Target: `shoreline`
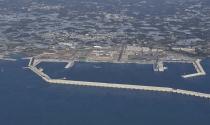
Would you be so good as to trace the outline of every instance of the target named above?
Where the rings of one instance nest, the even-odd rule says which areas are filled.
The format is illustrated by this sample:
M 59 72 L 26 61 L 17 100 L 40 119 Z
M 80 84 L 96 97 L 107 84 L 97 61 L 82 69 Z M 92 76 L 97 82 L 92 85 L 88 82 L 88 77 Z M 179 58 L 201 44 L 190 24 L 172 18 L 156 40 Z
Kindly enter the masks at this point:
M 0 58 L 0 60 L 7 61 L 17 61 L 19 59 L 9 58 Z
M 145 60 L 141 62 L 141 61 L 136 62 L 124 61 L 107 61 L 89 60 L 83 60 L 61 59 L 36 59 L 36 57 L 31 57 L 30 62 L 32 58 L 34 60 L 33 64 L 29 64 L 35 66 L 36 66 L 42 62 L 60 62 L 67 63 L 65 67 L 66 69 L 74 66 L 75 62 L 79 62 L 94 63 L 102 63 L 119 64 L 144 64 L 153 65 L 153 68 L 154 72 L 163 72 L 168 68 L 163 65 L 166 63 L 185 63 L 192 64 L 194 67 L 196 71 L 196 73 L 186 74 L 188 75 L 184 74 L 181 76 L 186 79 L 187 79 L 199 76 L 205 76 L 206 74 L 206 73 L 201 64 L 202 60 L 203 59 L 189 60 L 177 60 L 175 59 L 171 60 L 167 60 L 155 61 L 151 60 L 149 61 L 145 61 Z

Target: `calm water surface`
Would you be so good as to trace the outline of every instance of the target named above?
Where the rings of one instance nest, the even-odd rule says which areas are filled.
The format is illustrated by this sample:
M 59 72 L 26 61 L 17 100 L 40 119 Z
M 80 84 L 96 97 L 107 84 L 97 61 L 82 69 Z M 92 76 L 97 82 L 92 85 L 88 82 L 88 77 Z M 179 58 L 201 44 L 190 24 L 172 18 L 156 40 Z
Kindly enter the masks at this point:
M 14 62 L 4 61 L 0 61 L 0 124 L 5 125 L 85 125 L 141 125 L 169 125 L 209 125 L 210 121 L 210 100 L 173 94 L 155 92 L 137 91 L 113 89 L 109 89 L 89 87 L 72 86 L 68 85 L 52 85 L 45 82 L 29 70 L 21 68 L 27 64 L 27 61 L 20 61 Z M 170 86 L 179 87 L 187 87 L 201 91 L 209 92 L 209 76 L 182 81 L 184 80 L 179 77 L 180 72 L 181 73 L 195 72 L 191 65 L 167 64 L 169 69 L 164 73 L 153 73 L 150 65 L 146 65 L 142 66 L 133 64 L 120 65 L 106 64 L 102 63 L 100 64 L 80 63 L 67 70 L 63 69 L 64 64 L 53 64 L 42 64 L 39 66 L 44 66 L 45 72 L 49 72 L 52 77 L 68 77 L 75 80 L 102 81 L 123 83 L 127 82 L 132 83 L 142 83 L 150 85 Z M 207 60 L 203 62 L 209 74 L 209 68 L 210 61 Z
M 102 63 L 91 63 L 79 62 L 70 69 L 64 69 L 66 63 L 42 63 L 38 66 L 43 68 L 45 73 L 47 73 L 50 77 L 55 78 L 64 78 L 81 81 L 92 81 L 101 82 L 127 84 L 147 85 L 150 86 L 162 86 L 176 88 L 191 90 L 203 92 L 210 93 L 210 59 L 208 59 L 204 61 L 203 60 L 202 64 L 204 68 L 207 73 L 207 76 L 204 76 L 186 79 L 182 78 L 181 75 L 195 73 L 195 69 L 192 64 L 174 63 L 166 63 L 165 65 L 168 69 L 162 73 L 153 71 L 153 66 L 148 64 L 149 65 L 129 64 L 122 64 Z

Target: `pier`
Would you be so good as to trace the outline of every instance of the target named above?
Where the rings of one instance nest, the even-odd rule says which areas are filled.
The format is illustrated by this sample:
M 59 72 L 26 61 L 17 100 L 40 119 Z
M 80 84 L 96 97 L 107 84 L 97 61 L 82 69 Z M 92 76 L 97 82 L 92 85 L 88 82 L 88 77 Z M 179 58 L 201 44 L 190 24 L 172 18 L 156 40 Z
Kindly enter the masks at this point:
M 32 58 L 31 59 L 29 63 L 29 69 L 30 69 L 39 76 L 45 81 L 52 84 L 67 84 L 71 85 L 86 86 L 98 87 L 111 88 L 123 89 L 138 90 L 151 91 L 162 92 L 173 93 L 185 95 L 189 96 L 193 96 L 198 97 L 210 99 L 210 94 L 197 92 L 193 91 L 184 90 L 180 89 L 177 89 L 166 87 L 149 86 L 135 85 L 125 84 L 109 83 L 91 82 L 81 81 L 66 80 L 62 79 L 53 79 L 51 78 L 40 69 L 39 69 L 35 66 L 33 64 L 34 61 L 32 61 L 36 59 Z
M 202 76 L 206 75 L 206 73 L 203 68 L 200 62 L 202 61 L 199 59 L 193 62 L 193 66 L 195 67 L 197 73 L 190 74 L 184 75 L 181 76 L 184 78 L 190 78 L 198 76 Z
M 69 61 L 65 67 L 65 69 L 71 68 L 74 64 L 74 61 L 70 61 L 70 63 Z
M 165 69 L 164 64 L 163 62 L 159 61 L 153 64 L 153 70 L 157 72 L 164 72 Z

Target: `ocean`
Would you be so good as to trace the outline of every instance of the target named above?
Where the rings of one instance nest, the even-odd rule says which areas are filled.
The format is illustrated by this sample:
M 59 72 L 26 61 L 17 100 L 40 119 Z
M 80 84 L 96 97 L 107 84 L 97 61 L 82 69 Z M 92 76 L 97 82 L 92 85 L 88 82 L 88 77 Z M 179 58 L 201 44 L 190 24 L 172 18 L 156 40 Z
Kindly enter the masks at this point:
M 86 87 L 66 85 L 50 84 L 44 81 L 30 70 L 24 68 L 29 63 L 25 60 L 19 60 L 14 62 L 10 61 L 0 61 L 0 125 L 85 125 L 83 124 L 91 125 L 162 125 L 183 125 L 181 124 L 190 125 L 209 125 L 210 121 L 210 100 L 201 98 L 175 94 L 156 92 L 119 89 L 112 89 L 92 87 Z M 210 93 L 210 58 L 201 62 L 207 72 L 207 76 L 190 79 L 183 79 L 179 76 L 184 73 L 190 73 L 195 72 L 193 66 L 189 64 L 169 63 L 165 65 L 169 68 L 163 73 L 154 73 L 151 65 L 123 64 L 99 63 L 89 63 L 79 62 L 70 69 L 64 69 L 65 63 L 41 63 L 38 67 L 43 67 L 45 72 L 54 78 L 60 78 L 65 77 L 74 80 L 108 82 L 137 84 L 163 86 L 193 90 Z

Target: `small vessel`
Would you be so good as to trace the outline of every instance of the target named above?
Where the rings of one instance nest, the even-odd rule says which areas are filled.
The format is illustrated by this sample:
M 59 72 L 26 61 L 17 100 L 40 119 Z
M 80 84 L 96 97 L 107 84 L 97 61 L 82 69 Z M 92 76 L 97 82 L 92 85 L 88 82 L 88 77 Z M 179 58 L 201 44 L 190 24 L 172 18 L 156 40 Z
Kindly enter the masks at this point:
M 103 68 L 100 66 L 94 66 L 94 68 Z
M 64 77 L 61 79 L 65 80 L 68 78 Z

